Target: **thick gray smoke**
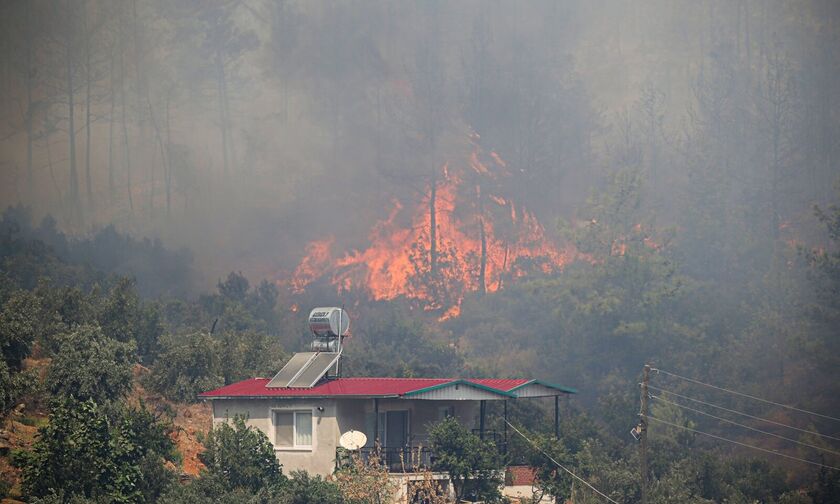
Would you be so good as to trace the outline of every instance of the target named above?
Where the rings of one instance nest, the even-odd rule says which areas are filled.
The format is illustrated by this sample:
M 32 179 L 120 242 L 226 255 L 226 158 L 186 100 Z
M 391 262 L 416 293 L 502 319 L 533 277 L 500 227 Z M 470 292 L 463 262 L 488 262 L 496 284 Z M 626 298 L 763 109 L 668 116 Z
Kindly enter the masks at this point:
M 312 240 L 334 239 L 335 256 L 370 246 L 371 229 L 400 205 L 397 225 L 412 226 L 412 208 L 429 207 L 433 187 L 446 191 L 450 170 L 461 184 L 448 196 L 465 234 L 478 239 L 485 229 L 474 216 L 495 211 L 531 213 L 552 240 L 560 240 L 557 219 L 574 224 L 587 197 L 617 169 L 631 168 L 643 174 L 644 207 L 663 225 L 683 226 L 686 238 L 715 247 L 713 226 L 726 226 L 719 215 L 736 206 L 744 209 L 742 226 L 761 226 L 781 239 L 802 240 L 809 233 L 810 206 L 830 200 L 840 157 L 839 8 L 831 1 L 768 2 L 763 0 L 502 2 L 484 1 L 353 2 L 193 0 L 76 1 L 27 0 L 2 2 L 0 97 L 2 115 L 0 203 L 24 203 L 41 215 L 52 214 L 62 229 L 81 234 L 108 224 L 137 235 L 161 237 L 166 245 L 191 247 L 208 283 L 231 268 L 255 277 L 287 278 L 294 273 Z M 471 156 L 479 150 L 495 174 L 482 174 L 471 168 Z M 718 250 L 701 252 L 695 266 L 724 259 Z M 505 224 L 496 219 L 496 237 L 501 244 Z M 487 197 L 475 197 L 477 185 Z

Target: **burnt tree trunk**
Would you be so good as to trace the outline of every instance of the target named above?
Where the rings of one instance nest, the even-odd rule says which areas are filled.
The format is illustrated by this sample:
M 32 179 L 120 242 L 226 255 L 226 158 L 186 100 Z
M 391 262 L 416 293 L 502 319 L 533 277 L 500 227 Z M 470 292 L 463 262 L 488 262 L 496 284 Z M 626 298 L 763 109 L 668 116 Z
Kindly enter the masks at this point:
M 226 81 L 224 67 L 223 57 L 220 49 L 216 49 L 215 64 L 217 76 L 217 89 L 219 104 L 220 130 L 222 138 L 223 162 L 223 169 L 225 174 L 229 172 L 230 158 L 228 133 L 227 108 L 226 103 L 227 99 L 226 90 Z
M 483 208 L 483 200 L 481 191 L 479 185 L 478 190 L 478 207 L 479 221 L 480 243 L 480 260 L 478 280 L 478 290 L 480 295 L 484 295 L 486 292 L 486 278 L 487 256 L 487 244 Z
M 433 171 L 431 182 L 429 205 L 430 221 L 430 272 L 433 278 L 435 278 L 437 274 L 437 258 L 438 254 L 437 245 L 437 218 L 436 211 L 437 181 Z
M 113 140 L 114 142 L 114 117 L 116 102 L 115 89 L 114 54 L 112 48 L 111 52 L 109 69 L 110 75 L 109 84 L 110 88 L 109 93 L 110 104 L 109 119 L 108 165 L 108 173 L 109 203 L 113 204 L 115 196 L 114 161 Z
M 74 70 L 73 59 L 75 55 L 73 48 L 75 33 L 74 34 L 72 14 L 68 12 L 66 32 L 65 77 L 65 91 L 67 96 L 68 114 L 68 131 L 70 174 L 70 202 L 72 219 L 76 225 L 81 224 L 81 214 L 79 196 L 79 185 L 77 169 L 75 119 Z M 68 11 L 72 8 L 69 1 L 67 5 Z
M 164 144 L 163 136 L 161 132 L 161 127 L 155 115 L 153 106 L 149 95 L 147 91 L 147 98 L 150 120 L 155 133 L 155 138 L 158 144 L 160 152 L 165 184 L 167 218 L 170 212 L 169 203 L 169 187 L 167 174 L 169 170 L 169 160 L 167 154 L 167 150 Z
M 127 114 L 125 84 L 125 72 L 124 51 L 121 52 L 120 63 L 121 111 L 121 116 L 123 139 L 123 146 L 126 175 L 126 187 L 130 213 L 133 213 L 132 176 L 131 165 L 130 146 L 127 122 Z
M 30 201 L 34 201 L 34 183 L 33 160 L 33 115 L 34 115 L 32 94 L 33 88 L 33 41 L 31 11 L 31 4 L 26 1 L 25 20 L 25 27 L 26 65 L 25 69 L 26 75 L 26 98 L 27 102 L 25 119 L 27 136 L 27 152 L 26 156 L 27 176 L 27 193 Z
M 85 178 L 87 198 L 88 210 L 92 209 L 93 205 L 92 185 L 91 176 L 91 82 L 92 78 L 91 67 L 91 53 L 90 34 L 86 33 L 85 48 L 86 67 L 85 72 L 86 82 L 85 125 L 86 142 L 85 147 Z
M 61 206 L 63 207 L 63 197 L 60 186 L 58 184 L 55 174 L 52 158 L 50 143 L 50 138 L 49 134 L 45 134 L 43 138 L 44 142 L 44 147 L 47 157 L 47 163 L 51 180 L 58 200 Z M 44 120 L 47 121 L 48 117 Z
M 166 154 L 167 162 L 165 166 L 165 185 L 166 207 L 166 214 L 168 219 L 171 215 L 171 178 L 172 174 L 171 153 L 171 140 L 170 117 L 170 96 L 167 92 L 165 107 L 165 121 L 164 125 L 166 132 Z

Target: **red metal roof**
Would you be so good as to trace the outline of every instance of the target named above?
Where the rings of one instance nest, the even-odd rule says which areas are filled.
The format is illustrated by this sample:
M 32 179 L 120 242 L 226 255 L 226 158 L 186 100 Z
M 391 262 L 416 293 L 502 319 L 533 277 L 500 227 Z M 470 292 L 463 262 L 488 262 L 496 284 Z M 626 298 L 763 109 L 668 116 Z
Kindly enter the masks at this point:
M 256 378 L 242 381 L 200 394 L 200 397 L 208 399 L 234 397 L 323 397 L 349 396 L 376 397 L 402 396 L 407 393 L 452 382 L 459 381 L 455 379 L 425 378 L 363 378 L 351 377 L 324 381 L 311 388 L 266 388 L 267 383 L 271 380 L 264 378 Z M 469 379 L 468 381 L 503 392 L 507 392 L 530 381 L 526 379 Z

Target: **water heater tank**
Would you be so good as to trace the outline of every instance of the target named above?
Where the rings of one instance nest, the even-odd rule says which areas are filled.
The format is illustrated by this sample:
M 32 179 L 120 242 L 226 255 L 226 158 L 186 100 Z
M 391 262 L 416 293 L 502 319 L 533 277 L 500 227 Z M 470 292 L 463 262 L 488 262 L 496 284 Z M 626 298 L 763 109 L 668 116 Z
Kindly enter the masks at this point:
M 349 317 L 345 311 L 340 308 L 332 307 L 323 307 L 321 308 L 316 308 L 311 311 L 308 319 L 310 328 L 313 333 L 318 336 L 345 336 L 349 328 Z

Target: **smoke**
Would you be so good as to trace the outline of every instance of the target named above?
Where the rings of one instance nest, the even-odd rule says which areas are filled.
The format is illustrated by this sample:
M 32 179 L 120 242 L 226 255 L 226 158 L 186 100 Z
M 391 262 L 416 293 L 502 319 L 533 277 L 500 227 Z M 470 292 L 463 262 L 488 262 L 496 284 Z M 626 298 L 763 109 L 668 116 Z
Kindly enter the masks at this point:
M 587 198 L 618 168 L 644 172 L 644 205 L 660 225 L 686 226 L 684 207 L 695 180 L 719 177 L 720 194 L 701 194 L 691 203 L 710 212 L 736 202 L 779 221 L 760 223 L 792 240 L 806 238 L 811 204 L 829 201 L 838 157 L 838 10 L 832 2 L 689 1 L 371 2 L 89 1 L 65 4 L 42 0 L 4 3 L 0 108 L 3 112 L 0 204 L 27 204 L 40 216 L 52 214 L 63 230 L 82 235 L 110 224 L 133 235 L 159 237 L 170 247 L 192 249 L 205 288 L 230 269 L 300 287 L 321 277 L 336 289 L 368 289 L 376 300 L 401 295 L 429 297 L 411 284 L 412 273 L 451 268 L 436 297 L 449 300 L 426 305 L 444 311 L 459 304 L 462 292 L 493 291 L 528 268 L 558 270 L 576 254 L 557 221 L 578 227 Z M 698 224 L 686 233 L 713 245 L 712 231 Z M 750 225 L 767 220 L 759 215 L 746 215 Z

